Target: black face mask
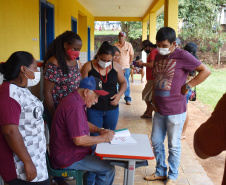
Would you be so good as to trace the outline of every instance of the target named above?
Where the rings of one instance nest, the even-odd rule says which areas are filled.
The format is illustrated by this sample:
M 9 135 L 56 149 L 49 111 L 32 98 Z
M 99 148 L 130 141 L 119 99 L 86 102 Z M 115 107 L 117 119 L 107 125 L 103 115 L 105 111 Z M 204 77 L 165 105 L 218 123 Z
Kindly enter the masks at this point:
M 146 49 L 145 51 L 148 55 L 150 52 L 150 50 Z

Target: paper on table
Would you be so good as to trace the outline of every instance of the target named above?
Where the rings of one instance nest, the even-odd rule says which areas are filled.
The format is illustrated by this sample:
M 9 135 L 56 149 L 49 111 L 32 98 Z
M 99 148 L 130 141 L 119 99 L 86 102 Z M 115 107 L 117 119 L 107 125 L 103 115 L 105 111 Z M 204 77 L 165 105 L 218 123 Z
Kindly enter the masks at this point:
M 112 144 L 128 144 L 137 143 L 131 136 L 130 131 L 127 129 L 120 129 L 122 130 L 117 130 L 116 129 L 115 134 L 112 140 L 112 141 L 109 142 Z

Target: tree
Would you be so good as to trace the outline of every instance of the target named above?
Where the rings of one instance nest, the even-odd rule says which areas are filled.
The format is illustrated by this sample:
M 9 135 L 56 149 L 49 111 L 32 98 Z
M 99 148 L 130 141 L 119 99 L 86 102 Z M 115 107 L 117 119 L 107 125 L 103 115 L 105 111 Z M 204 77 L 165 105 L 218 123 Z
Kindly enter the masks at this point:
M 142 35 L 142 22 L 134 21 L 121 21 L 121 24 L 122 32 L 123 30 L 126 34 L 128 38 L 136 39 L 141 37 L 140 36 Z
M 220 40 L 220 44 L 221 42 L 222 44 L 222 39 L 219 33 L 220 33 L 221 27 L 220 29 L 220 24 L 217 18 L 220 12 L 221 7 L 225 1 L 226 0 L 179 0 L 179 13 L 178 17 L 183 20 L 183 27 L 181 31 L 180 36 L 184 39 L 193 38 L 197 38 L 195 39 L 199 40 L 199 45 L 200 49 L 205 50 L 210 40 L 215 39 Z

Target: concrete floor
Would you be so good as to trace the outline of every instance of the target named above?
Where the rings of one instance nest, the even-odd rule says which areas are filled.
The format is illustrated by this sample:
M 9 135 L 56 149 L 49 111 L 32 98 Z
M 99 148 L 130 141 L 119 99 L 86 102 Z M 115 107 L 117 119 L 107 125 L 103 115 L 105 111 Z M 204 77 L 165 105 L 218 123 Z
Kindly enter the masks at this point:
M 144 85 L 137 80 L 135 82 L 130 84 L 131 88 L 132 106 L 125 105 L 123 98 L 120 102 L 120 115 L 118 124 L 117 129 L 125 128 L 129 129 L 131 133 L 139 133 L 146 134 L 150 136 L 152 127 L 152 119 L 141 119 L 139 115 L 142 115 L 145 110 L 145 102 L 141 100 L 141 93 L 143 89 Z M 177 184 L 180 185 L 213 185 L 212 181 L 210 180 L 202 166 L 201 166 L 194 153 L 190 148 L 185 140 L 182 140 L 182 148 L 181 163 L 179 169 L 179 176 Z M 154 159 L 153 161 L 149 161 L 149 167 L 143 167 L 136 169 L 135 176 L 135 185 L 164 185 L 166 182 L 159 181 L 147 182 L 142 178 L 146 175 L 150 175 L 155 172 L 155 167 L 156 163 Z M 116 167 L 116 175 L 114 185 L 123 185 L 123 169 L 119 167 Z M 166 152 L 167 150 L 167 139 L 165 142 Z
M 182 146 L 182 150 L 181 161 L 179 169 L 179 177 L 176 185 L 220 185 L 222 180 L 224 164 L 225 157 L 225 153 L 222 154 L 220 163 L 214 165 L 222 165 L 219 172 L 215 173 L 211 173 L 211 168 L 211 166 L 208 166 L 208 161 L 203 161 L 197 158 L 194 152 L 192 144 L 193 142 L 193 136 L 195 131 L 199 126 L 202 123 L 209 117 L 202 113 L 191 101 L 188 105 L 189 118 L 190 118 L 188 127 L 187 132 L 187 136 L 186 140 L 181 141 Z M 131 89 L 132 105 L 128 106 L 122 98 L 120 101 L 120 114 L 117 129 L 125 128 L 129 129 L 131 133 L 137 133 L 146 134 L 150 137 L 152 126 L 152 119 L 141 119 L 139 115 L 142 115 L 145 110 L 145 103 L 141 97 L 141 93 L 144 87 L 145 83 L 140 83 L 140 80 L 135 80 L 134 83 L 131 83 Z M 155 172 L 155 167 L 156 163 L 155 160 L 149 160 L 149 167 L 141 167 L 136 169 L 135 174 L 135 185 L 163 185 L 166 183 L 162 181 L 146 181 L 142 178 L 147 175 L 150 175 Z M 116 174 L 114 182 L 114 185 L 123 185 L 124 169 L 120 167 L 116 167 Z M 213 177 L 216 183 L 213 183 L 209 177 L 211 175 L 216 177 Z M 75 181 L 68 181 L 69 184 L 75 184 Z M 167 139 L 165 142 L 166 151 L 167 153 Z M 210 173 L 208 176 L 205 170 L 206 170 Z M 206 169 L 203 168 L 202 165 L 206 167 Z M 217 169 L 212 169 L 213 170 L 217 171 Z

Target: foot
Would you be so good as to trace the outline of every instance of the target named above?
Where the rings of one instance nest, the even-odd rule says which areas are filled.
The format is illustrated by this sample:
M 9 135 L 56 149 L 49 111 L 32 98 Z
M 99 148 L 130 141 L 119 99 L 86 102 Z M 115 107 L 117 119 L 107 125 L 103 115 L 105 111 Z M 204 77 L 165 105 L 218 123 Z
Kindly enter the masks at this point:
M 186 139 L 186 137 L 187 136 L 183 135 L 181 136 L 181 140 Z
M 154 172 L 153 174 L 149 176 L 145 176 L 144 179 L 148 181 L 162 180 L 165 181 L 163 180 L 167 180 L 167 176 L 157 176 Z
M 130 101 L 126 101 L 126 105 L 131 105 L 131 102 Z
M 140 117 L 143 118 L 152 118 L 152 115 L 148 115 L 144 114 Z
M 177 181 L 176 180 L 168 179 L 166 185 L 176 185 Z

